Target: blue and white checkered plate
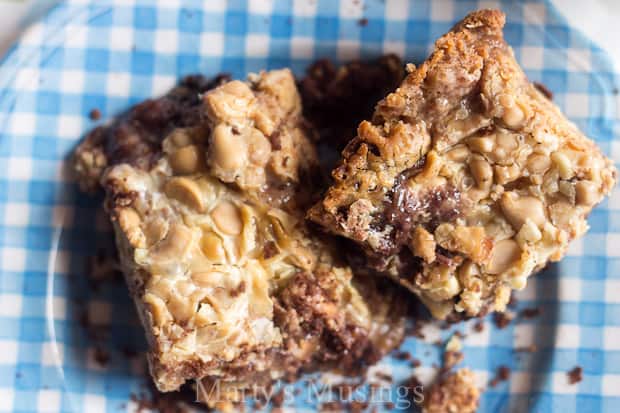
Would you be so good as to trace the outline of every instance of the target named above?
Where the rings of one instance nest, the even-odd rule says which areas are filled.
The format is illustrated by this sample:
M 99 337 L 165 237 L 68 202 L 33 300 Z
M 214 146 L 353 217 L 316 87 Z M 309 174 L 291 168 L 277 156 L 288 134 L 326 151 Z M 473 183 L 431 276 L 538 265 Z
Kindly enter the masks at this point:
M 66 158 L 82 135 L 96 124 L 87 115 L 95 107 L 108 119 L 141 100 L 167 91 L 181 75 L 199 72 L 209 76 L 225 71 L 240 79 L 250 72 L 286 66 L 298 73 L 319 56 L 341 61 L 393 52 L 418 63 L 428 54 L 434 40 L 473 8 L 499 7 L 507 13 L 506 37 L 530 78 L 547 86 L 562 109 L 618 163 L 620 158 L 620 103 L 617 80 L 606 54 L 569 26 L 547 2 L 512 2 L 371 0 L 219 1 L 107 1 L 71 0 L 55 8 L 25 33 L 0 66 L 0 411 L 98 412 L 131 410 L 130 393 L 139 393 L 144 380 L 143 357 L 126 357 L 127 350 L 143 348 L 143 334 L 122 283 L 93 281 L 89 259 L 102 249 L 111 250 L 111 230 L 100 208 L 101 200 L 81 196 L 65 170 Z M 566 259 L 534 278 L 519 296 L 519 307 L 541 306 L 543 315 L 498 330 L 489 323 L 483 332 L 474 332 L 471 323 L 452 328 L 468 334 L 464 342 L 465 364 L 474 371 L 485 390 L 480 407 L 481 412 L 517 411 L 620 412 L 620 190 L 590 215 L 590 233 L 573 244 Z M 418 377 L 431 377 L 441 349 L 428 343 L 451 332 L 428 328 L 426 342 L 408 337 L 402 347 L 424 362 L 417 372 Z M 375 369 L 393 375 L 396 384 L 413 373 L 407 362 L 387 357 Z M 510 380 L 489 389 L 488 383 L 501 364 L 512 370 Z M 577 365 L 583 368 L 583 381 L 570 386 L 566 373 Z M 289 408 L 312 412 L 312 402 L 297 399 Z M 395 403 L 395 408 L 405 407 L 395 390 L 381 398 Z M 535 344 L 539 351 L 521 354 L 514 349 Z M 89 329 L 82 326 L 86 314 L 91 322 Z M 95 360 L 108 356 L 110 360 L 102 365 Z

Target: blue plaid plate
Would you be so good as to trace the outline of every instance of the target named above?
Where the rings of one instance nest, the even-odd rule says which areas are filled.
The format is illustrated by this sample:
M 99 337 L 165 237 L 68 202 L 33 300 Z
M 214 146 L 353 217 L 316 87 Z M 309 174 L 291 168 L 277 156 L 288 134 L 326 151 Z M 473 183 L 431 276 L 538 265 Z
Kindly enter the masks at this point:
M 121 411 L 136 408 L 129 395 L 141 393 L 144 380 L 144 358 L 132 355 L 143 348 L 143 335 L 122 282 L 109 281 L 111 269 L 95 257 L 112 250 L 111 230 L 99 206 L 101 200 L 81 196 L 65 170 L 65 160 L 80 137 L 98 123 L 89 119 L 90 110 L 97 107 L 106 119 L 123 111 L 132 104 L 167 90 L 183 74 L 199 72 L 210 75 L 225 71 L 240 79 L 252 71 L 289 66 L 299 75 L 318 56 L 340 61 L 392 52 L 418 63 L 428 54 L 434 40 L 468 12 L 479 7 L 499 7 L 507 13 L 506 37 L 530 78 L 549 87 L 561 109 L 618 162 L 620 158 L 620 116 L 617 78 L 605 53 L 577 32 L 546 2 L 350 0 L 240 1 L 114 1 L 68 0 L 29 29 L 0 65 L 0 411 L 83 412 Z M 464 342 L 465 364 L 474 370 L 484 391 L 479 411 L 586 412 L 620 412 L 620 194 L 618 190 L 590 215 L 591 232 L 573 244 L 567 258 L 533 279 L 519 297 L 519 308 L 540 306 L 542 314 L 499 330 L 489 324 L 479 333 L 468 323 L 452 328 L 468 334 Z M 402 409 L 408 406 L 397 385 L 412 374 L 410 364 L 389 356 L 372 370 L 392 374 L 395 382 L 370 407 Z M 402 347 L 424 363 L 414 372 L 423 379 L 431 378 L 441 350 L 429 342 L 452 333 L 431 327 L 426 328 L 427 341 L 408 338 Z M 313 411 L 319 402 L 299 396 L 286 405 L 299 411 Z M 511 379 L 491 388 L 488 384 L 501 364 L 511 368 Z M 583 381 L 570 385 L 566 373 L 577 365 L 583 367 Z M 516 350 L 534 344 L 538 351 L 526 354 Z

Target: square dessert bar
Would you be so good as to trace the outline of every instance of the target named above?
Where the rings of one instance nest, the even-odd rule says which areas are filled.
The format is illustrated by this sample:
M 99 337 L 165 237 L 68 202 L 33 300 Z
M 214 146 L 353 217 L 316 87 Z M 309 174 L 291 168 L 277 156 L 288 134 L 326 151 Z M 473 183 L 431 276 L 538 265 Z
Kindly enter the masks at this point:
M 174 391 L 188 380 L 199 380 L 208 391 L 200 393 L 208 404 L 242 401 L 243 396 L 284 377 L 294 378 L 302 371 L 326 369 L 351 373 L 361 369 L 398 345 L 404 334 L 404 305 L 396 297 L 399 291 L 372 278 L 353 278 L 351 269 L 336 260 L 329 240 L 313 236 L 304 223 L 304 207 L 311 198 L 318 162 L 308 126 L 301 114 L 301 103 L 292 74 L 286 69 L 251 76 L 248 82 L 185 83 L 162 98 L 139 105 L 110 127 L 95 130 L 76 150 L 75 167 L 84 188 L 92 188 L 98 179 L 105 191 L 105 207 L 113 223 L 121 265 L 147 336 L 149 368 L 158 390 Z
M 500 11 L 483 10 L 472 13 L 436 42 L 433 54 L 419 67 L 408 66 L 409 73 L 398 89 L 379 102 L 371 120 L 360 123 L 356 136 L 344 150 L 342 162 L 332 173 L 334 181 L 322 200 L 308 212 L 309 218 L 333 233 L 347 237 L 362 246 L 366 258 L 359 266 L 394 278 L 418 295 L 435 317 L 477 316 L 493 310 L 504 311 L 512 289 L 523 289 L 529 276 L 564 255 L 570 241 L 583 235 L 588 227 L 586 219 L 592 209 L 615 185 L 617 171 L 596 145 L 563 116 L 557 107 L 527 79 L 503 37 L 504 16 Z

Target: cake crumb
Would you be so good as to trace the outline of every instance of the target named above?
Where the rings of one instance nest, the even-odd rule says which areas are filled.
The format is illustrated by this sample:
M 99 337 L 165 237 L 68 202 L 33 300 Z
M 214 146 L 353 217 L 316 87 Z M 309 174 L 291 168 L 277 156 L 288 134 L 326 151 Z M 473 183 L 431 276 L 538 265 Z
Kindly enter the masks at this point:
M 493 378 L 489 384 L 490 387 L 495 387 L 501 382 L 507 381 L 510 377 L 511 372 L 509 367 L 503 365 L 499 367 L 498 366 L 495 377 Z
M 530 308 L 526 308 L 520 311 L 520 316 L 524 319 L 531 319 L 537 317 L 542 313 L 542 309 L 539 307 L 534 307 Z
M 99 109 L 95 108 L 89 112 L 89 118 L 94 121 L 99 120 L 101 117 L 101 112 Z
M 423 406 L 422 413 L 443 413 L 447 412 L 474 413 L 477 409 L 479 401 L 480 392 L 476 385 L 474 374 L 470 369 L 462 369 L 443 377 L 438 382 L 434 384 L 426 394 Z
M 513 320 L 514 316 L 512 313 L 508 312 L 497 312 L 493 314 L 493 320 L 495 324 L 498 329 L 503 329 L 509 325 L 512 320 Z
M 582 367 L 578 366 L 576 366 L 571 370 L 567 373 L 568 379 L 569 384 L 571 385 L 576 384 L 582 381 L 583 377 L 583 371 Z

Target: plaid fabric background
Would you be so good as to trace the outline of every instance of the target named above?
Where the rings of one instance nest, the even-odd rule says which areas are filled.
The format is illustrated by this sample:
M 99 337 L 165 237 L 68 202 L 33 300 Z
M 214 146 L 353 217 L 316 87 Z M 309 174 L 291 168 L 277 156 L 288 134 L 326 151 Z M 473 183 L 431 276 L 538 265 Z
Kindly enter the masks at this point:
M 531 79 L 545 84 L 554 94 L 554 101 L 618 163 L 620 159 L 620 101 L 615 75 L 606 54 L 575 31 L 545 2 L 407 1 L 349 1 L 317 0 L 275 1 L 102 1 L 72 0 L 56 8 L 25 34 L 0 65 L 0 411 L 100 412 L 126 410 L 130 393 L 140 391 L 144 367 L 140 357 L 127 359 L 122 353 L 141 349 L 144 338 L 122 283 L 94 283 L 87 271 L 88 258 L 102 248 L 110 250 L 110 229 L 99 207 L 101 200 L 81 196 L 65 170 L 65 159 L 84 132 L 96 125 L 87 114 L 96 107 L 106 120 L 134 103 L 170 88 L 179 76 L 196 72 L 212 75 L 225 70 L 242 79 L 248 72 L 290 65 L 298 75 L 317 57 L 329 57 L 339 61 L 394 52 L 416 63 L 425 58 L 434 40 L 468 12 L 479 7 L 500 7 L 509 15 L 505 35 Z M 485 389 L 499 364 L 511 367 L 511 379 L 485 391 L 479 411 L 594 412 L 620 412 L 620 194 L 618 190 L 590 215 L 590 233 L 573 245 L 567 258 L 530 281 L 528 289 L 520 294 L 520 307 L 542 306 L 542 316 L 497 330 L 489 324 L 482 333 L 474 333 L 470 324 L 454 328 L 469 334 L 465 342 L 465 364 L 473 369 Z M 436 346 L 409 338 L 403 345 L 426 365 L 415 370 L 421 377 L 430 375 L 441 350 Z M 396 382 L 412 375 L 407 363 L 387 357 L 378 368 L 393 375 Z M 577 365 L 583 367 L 583 382 L 570 386 L 565 373 Z M 115 349 L 104 367 L 95 362 L 99 348 Z M 513 349 L 534 343 L 539 349 L 534 353 L 516 353 Z M 85 330 L 80 323 L 88 312 L 92 326 Z

